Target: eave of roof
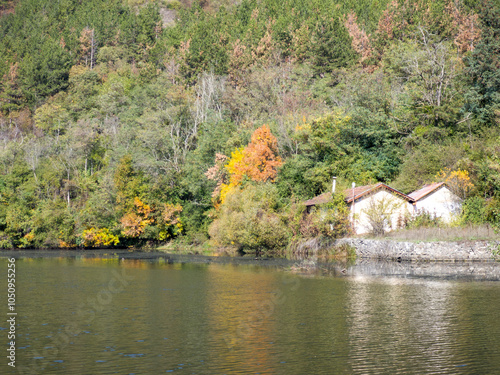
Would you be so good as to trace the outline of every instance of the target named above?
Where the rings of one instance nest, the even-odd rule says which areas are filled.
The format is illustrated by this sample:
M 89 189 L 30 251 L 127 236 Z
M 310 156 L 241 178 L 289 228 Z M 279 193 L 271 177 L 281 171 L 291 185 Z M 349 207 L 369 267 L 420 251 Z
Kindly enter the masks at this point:
M 438 189 L 445 185 L 444 181 L 439 183 L 435 183 L 426 185 L 424 185 L 424 187 L 409 194 L 408 195 L 412 200 L 417 201 L 427 196 Z
M 400 196 L 404 199 L 408 201 L 413 201 L 413 199 L 407 195 L 383 183 L 377 183 L 379 184 L 362 186 L 354 189 L 354 195 L 352 191 L 353 189 L 349 189 L 345 190 L 346 200 L 347 203 L 351 203 L 353 200 L 353 198 L 356 199 L 360 198 L 368 194 L 376 191 L 382 188 L 390 191 Z
M 331 192 L 327 192 L 320 195 L 306 201 L 303 203 L 307 206 L 313 206 L 330 202 L 332 198 L 332 194 Z
M 367 185 L 355 187 L 353 190 L 352 188 L 344 190 L 345 198 L 346 202 L 348 203 L 352 201 L 353 197 L 353 196 L 357 198 L 362 196 L 371 191 L 377 188 L 379 184 L 374 184 L 370 185 Z

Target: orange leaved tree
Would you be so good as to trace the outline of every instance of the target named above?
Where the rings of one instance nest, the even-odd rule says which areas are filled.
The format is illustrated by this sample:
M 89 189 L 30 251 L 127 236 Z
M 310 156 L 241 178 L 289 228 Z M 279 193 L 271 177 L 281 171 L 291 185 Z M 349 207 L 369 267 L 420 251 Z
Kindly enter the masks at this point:
M 120 220 L 123 231 L 123 235 L 130 238 L 136 238 L 140 236 L 144 231 L 145 227 L 155 222 L 151 215 L 153 211 L 151 207 L 143 202 L 136 196 L 134 199 L 134 209 L 130 212 L 124 215 Z
M 267 125 L 263 125 L 254 132 L 251 138 L 251 141 L 244 151 L 245 155 L 242 161 L 242 169 L 251 180 L 264 182 L 269 181 L 274 181 L 277 175 L 277 168 L 282 165 L 282 161 L 278 154 L 278 148 L 277 139 L 272 134 L 269 127 Z
M 269 126 L 265 125 L 255 130 L 251 138 L 251 142 L 246 147 L 238 149 L 231 153 L 231 157 L 225 166 L 226 171 L 229 174 L 228 183 L 226 183 L 227 178 L 221 179 L 211 178 L 211 175 L 207 172 L 207 177 L 218 181 L 217 194 L 220 190 L 220 197 L 215 203 L 216 207 L 223 203 L 228 193 L 243 182 L 244 178 L 258 182 L 273 182 L 277 175 L 278 167 L 282 165 L 282 161 L 278 154 L 278 147 L 277 140 L 271 132 Z

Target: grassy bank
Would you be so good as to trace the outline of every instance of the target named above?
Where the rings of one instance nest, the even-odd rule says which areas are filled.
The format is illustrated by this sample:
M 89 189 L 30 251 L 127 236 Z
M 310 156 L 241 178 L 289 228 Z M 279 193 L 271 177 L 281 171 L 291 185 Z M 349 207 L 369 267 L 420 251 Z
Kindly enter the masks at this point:
M 184 254 L 194 254 L 210 256 L 238 256 L 239 252 L 237 247 L 218 247 L 213 245 L 208 239 L 205 241 L 192 241 L 185 237 L 180 237 L 176 239 L 155 248 L 155 250 L 167 253 Z
M 323 237 L 315 237 L 317 238 L 302 239 L 292 242 L 286 249 L 284 255 L 286 258 L 293 259 L 303 259 L 313 257 L 322 260 L 343 260 L 347 261 L 356 259 L 356 249 L 346 244 L 336 245 L 336 240 L 331 238 Z

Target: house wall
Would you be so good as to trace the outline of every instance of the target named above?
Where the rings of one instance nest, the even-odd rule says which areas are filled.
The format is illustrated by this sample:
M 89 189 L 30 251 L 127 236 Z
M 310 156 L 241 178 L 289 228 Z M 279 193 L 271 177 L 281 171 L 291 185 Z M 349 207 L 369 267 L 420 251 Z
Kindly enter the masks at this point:
M 420 213 L 424 210 L 431 214 L 441 218 L 445 223 L 449 223 L 461 210 L 461 199 L 450 191 L 446 186 L 434 191 L 430 194 L 416 202 L 415 208 L 416 210 L 416 214 Z
M 384 189 L 382 189 L 368 195 L 357 199 L 354 205 L 354 211 L 353 208 L 352 203 L 350 204 L 351 214 L 351 223 L 353 213 L 355 218 L 354 228 L 356 234 L 364 234 L 372 231 L 372 226 L 368 214 L 373 207 L 380 207 L 382 202 L 386 206 L 390 206 L 390 210 L 386 212 L 390 216 L 384 230 L 389 231 L 397 228 L 398 224 L 398 218 L 407 215 L 413 211 L 413 207 L 411 203 L 397 195 L 390 192 Z

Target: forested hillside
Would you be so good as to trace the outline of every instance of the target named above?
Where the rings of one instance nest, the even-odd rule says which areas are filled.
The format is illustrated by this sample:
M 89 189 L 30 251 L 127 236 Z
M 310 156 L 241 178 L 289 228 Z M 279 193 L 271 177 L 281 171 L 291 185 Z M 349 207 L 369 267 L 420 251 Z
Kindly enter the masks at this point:
M 328 225 L 311 216 L 304 216 L 300 202 L 330 189 L 333 175 L 338 177 L 339 188 L 382 181 L 407 193 L 427 183 L 443 179 L 462 187 L 464 212 L 457 224 L 490 222 L 495 225 L 500 221 L 500 2 L 491 0 L 241 0 L 164 1 L 118 0 L 0 0 L 0 247 L 62 247 L 153 246 L 180 236 L 187 242 L 202 243 L 210 239 L 215 246 L 235 245 L 247 249 L 279 249 L 298 238 L 326 235 L 344 234 L 345 213 L 340 200 Z

